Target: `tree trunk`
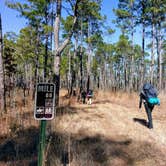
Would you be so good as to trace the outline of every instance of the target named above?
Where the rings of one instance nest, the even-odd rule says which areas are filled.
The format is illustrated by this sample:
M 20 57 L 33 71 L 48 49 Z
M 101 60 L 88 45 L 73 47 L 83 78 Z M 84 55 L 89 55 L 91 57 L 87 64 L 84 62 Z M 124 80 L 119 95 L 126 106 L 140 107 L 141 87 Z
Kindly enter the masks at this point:
M 90 75 L 88 75 L 87 78 L 87 93 L 89 91 L 90 87 Z
M 70 93 L 71 81 L 71 54 L 69 49 L 68 58 L 68 77 L 67 75 L 68 83 L 68 94 L 70 97 Z
M 46 35 L 46 39 L 45 48 L 44 63 L 44 81 L 48 80 L 47 79 L 47 73 L 48 75 L 47 69 L 48 55 L 48 35 Z
M 143 23 L 142 28 L 142 52 L 141 65 L 141 71 L 140 75 L 141 73 L 140 82 L 140 89 L 143 85 L 144 83 L 144 76 L 145 72 L 144 74 L 145 69 L 144 65 L 144 61 L 145 47 L 145 26 Z
M 44 63 L 44 80 L 46 83 L 47 77 L 48 72 L 47 74 L 47 68 L 48 54 L 48 41 L 49 35 L 47 34 L 45 34 L 45 48 Z M 45 25 L 48 26 L 48 8 L 46 4 L 45 9 Z
M 4 73 L 3 70 L 4 72 L 3 67 L 3 61 L 2 57 L 3 51 L 3 47 L 2 32 L 2 27 L 1 18 L 1 14 L 0 17 L 0 110 L 3 111 L 4 111 L 5 107 L 5 103 L 4 88 Z
M 97 76 L 97 87 L 99 90 L 100 86 L 100 78 L 101 77 Z
M 78 38 L 76 35 L 75 40 L 75 44 L 74 55 L 72 59 L 74 63 L 73 64 L 71 70 L 71 74 L 72 78 L 70 79 L 72 79 L 71 83 L 70 96 L 75 93 L 73 93 L 74 87 L 76 87 L 76 56 L 78 52 L 77 50 L 78 48 Z
M 91 78 L 90 80 L 91 76 L 91 44 L 89 40 L 88 43 L 88 55 L 87 70 L 87 92 L 88 92 L 90 88 Z M 90 37 L 90 26 L 91 26 L 89 21 L 88 26 L 88 41 Z
M 144 83 L 144 73 L 145 75 L 144 71 L 145 73 L 144 61 L 145 47 L 145 21 L 143 17 L 142 19 L 142 51 L 141 66 L 141 71 L 140 75 L 141 73 L 140 81 L 139 85 L 140 85 L 139 89 L 141 89 Z M 146 15 L 145 14 L 145 4 L 144 0 L 142 2 L 142 16 Z
M 61 0 L 57 0 L 56 13 L 55 23 L 54 28 L 54 40 L 56 53 L 54 57 L 54 79 L 56 87 L 55 94 L 56 92 L 55 97 L 55 104 L 58 105 L 59 103 L 59 97 L 60 81 L 60 60 L 61 60 L 60 56 L 60 52 L 58 51 L 59 45 L 59 37 L 60 27 L 61 11 L 62 2 Z
M 83 66 L 82 57 L 83 51 L 82 50 L 82 46 L 81 44 L 81 48 L 79 56 L 80 64 L 80 92 L 82 92 L 83 88 Z
M 151 63 L 150 76 L 150 80 L 153 85 L 154 83 L 154 51 L 155 47 L 154 42 L 155 38 L 154 40 L 154 29 L 155 31 L 154 27 L 154 23 L 152 23 L 152 33 L 151 31 L 152 37 L 152 42 L 151 55 Z
M 36 43 L 35 52 L 35 64 L 34 79 L 34 86 L 32 98 L 33 100 L 35 97 L 36 86 L 39 80 L 38 81 L 39 77 L 38 79 L 39 72 L 38 74 L 39 70 L 38 72 L 39 68 L 39 38 L 38 27 L 37 30 L 36 30 L 38 34 L 37 35 Z
M 82 16 L 82 12 L 81 15 L 81 45 L 79 53 L 80 67 L 80 94 L 82 92 L 83 88 L 83 59 L 82 61 L 83 55 L 83 29 Z
M 121 89 L 121 83 L 120 85 L 121 80 L 121 76 L 120 71 L 121 73 L 120 68 L 121 67 L 119 62 L 118 69 L 118 77 L 117 75 L 118 79 L 118 89 Z
M 159 85 L 158 83 L 158 89 L 161 90 L 162 88 L 162 60 L 161 47 L 162 43 L 161 38 L 161 25 L 162 24 L 158 23 L 158 29 L 155 30 L 157 30 L 156 33 L 157 47 L 157 62 L 158 66 L 157 71 L 157 77 Z
M 107 71 L 106 64 L 106 60 L 104 60 L 104 66 L 103 70 L 104 68 L 103 72 L 103 76 L 104 88 L 105 90 L 107 87 Z
M 133 80 L 134 66 L 134 24 L 133 20 L 134 22 L 133 18 L 134 20 L 133 15 L 133 3 L 134 2 L 130 1 L 131 15 L 131 36 L 132 40 L 131 38 L 132 45 L 131 43 L 132 47 L 131 60 L 130 72 L 129 87 L 130 93 L 133 89 Z
M 127 91 L 127 65 L 125 57 L 124 59 L 124 83 L 125 91 Z
M 162 75 L 163 73 L 162 79 L 163 77 L 163 89 L 166 93 L 166 72 L 165 67 L 166 69 L 166 64 L 164 62 L 163 65 L 163 71 Z
M 68 36 L 64 42 L 60 45 L 59 46 L 59 41 L 60 25 L 61 14 L 62 0 L 57 0 L 56 13 L 54 28 L 54 41 L 55 45 L 54 62 L 53 70 L 54 72 L 54 80 L 56 87 L 55 101 L 56 107 L 59 103 L 59 98 L 60 82 L 60 71 L 61 55 L 62 52 L 69 42 L 73 34 L 75 26 L 77 22 L 77 14 L 78 4 L 80 1 L 81 0 L 76 0 L 74 11 L 74 15 L 72 27 L 68 35 Z

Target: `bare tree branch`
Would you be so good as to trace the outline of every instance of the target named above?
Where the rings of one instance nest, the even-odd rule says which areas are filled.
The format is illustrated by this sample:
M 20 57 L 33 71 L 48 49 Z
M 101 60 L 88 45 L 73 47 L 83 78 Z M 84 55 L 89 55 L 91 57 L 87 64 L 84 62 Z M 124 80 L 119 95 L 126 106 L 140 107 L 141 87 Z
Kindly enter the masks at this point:
M 61 54 L 61 53 L 66 46 L 69 42 L 72 36 L 77 22 L 78 16 L 78 10 L 79 2 L 80 4 L 81 0 L 76 0 L 76 2 L 74 8 L 74 15 L 72 27 L 69 33 L 67 38 L 66 39 L 62 44 L 56 51 L 56 54 Z

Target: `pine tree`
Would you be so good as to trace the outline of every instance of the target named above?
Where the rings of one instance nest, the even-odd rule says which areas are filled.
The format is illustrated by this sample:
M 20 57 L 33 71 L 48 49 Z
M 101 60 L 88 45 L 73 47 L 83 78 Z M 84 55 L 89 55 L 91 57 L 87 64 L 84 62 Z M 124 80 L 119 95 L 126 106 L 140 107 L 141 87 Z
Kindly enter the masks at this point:
M 134 30 L 136 21 L 135 16 L 135 4 L 133 0 L 119 0 L 118 7 L 115 11 L 115 8 L 114 11 L 117 17 L 118 18 L 114 21 L 119 28 L 121 28 L 122 34 L 125 35 L 130 34 L 131 38 L 132 48 L 130 54 L 130 66 L 129 64 L 130 71 L 129 69 L 130 73 L 129 86 L 129 90 L 132 91 L 133 89 L 133 77 L 134 65 L 133 67 L 134 61 Z
M 2 33 L 2 29 L 1 14 L 0 17 L 0 110 L 3 111 L 4 111 L 5 107 L 5 101 L 4 94 L 5 96 L 4 91 L 4 76 L 3 61 L 2 57 L 3 53 L 3 44 Z
M 52 41 L 48 41 L 52 31 L 51 22 L 51 20 L 54 14 L 53 13 L 51 9 L 53 1 L 49 0 L 37 0 L 39 1 L 33 0 L 26 0 L 28 1 L 20 2 L 7 2 L 8 7 L 9 7 L 16 10 L 20 13 L 20 16 L 25 17 L 28 21 L 29 26 L 35 34 L 34 35 L 35 39 L 32 39 L 35 41 L 34 46 L 35 46 L 34 55 L 35 64 L 34 77 L 34 88 L 32 97 L 34 98 L 35 92 L 35 87 L 40 78 L 39 73 L 40 75 L 40 69 L 43 68 L 43 72 L 42 81 L 46 81 L 48 78 L 48 72 L 49 74 L 48 67 L 48 62 L 50 62 L 52 58 L 49 53 L 49 49 L 51 48 L 51 46 L 49 47 L 49 42 L 51 45 Z M 44 52 L 42 54 L 41 44 L 42 46 L 45 42 L 45 55 Z M 43 64 L 40 63 L 40 55 L 43 55 Z

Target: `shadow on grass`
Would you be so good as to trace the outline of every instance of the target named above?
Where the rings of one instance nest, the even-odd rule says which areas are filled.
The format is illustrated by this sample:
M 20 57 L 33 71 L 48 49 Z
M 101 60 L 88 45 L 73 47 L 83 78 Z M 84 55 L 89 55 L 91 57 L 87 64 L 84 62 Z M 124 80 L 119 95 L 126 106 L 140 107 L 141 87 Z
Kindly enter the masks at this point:
M 15 162 L 19 161 L 19 163 L 22 161 L 27 160 L 31 161 L 33 158 L 37 156 L 37 151 L 39 139 L 39 129 L 34 127 L 33 127 L 26 129 L 17 131 L 15 135 L 10 137 L 8 135 L 5 140 L 4 139 L 0 145 L 0 161 L 8 162 L 10 161 Z M 33 160 L 32 164 L 34 162 Z
M 98 166 L 102 165 L 104 166 L 117 165 L 121 165 L 128 166 L 135 165 L 135 162 L 141 161 L 142 162 L 148 158 L 151 158 L 151 155 L 154 155 L 154 160 L 165 162 L 165 157 L 164 159 L 165 154 L 162 153 L 159 148 L 155 146 L 151 143 L 144 141 L 139 141 L 133 140 L 124 135 L 124 136 L 120 135 L 116 137 L 112 138 L 108 138 L 100 134 L 92 136 L 88 136 L 86 131 L 82 130 L 82 132 L 80 133 L 70 135 L 70 141 L 68 133 L 60 133 L 56 132 L 51 134 L 52 140 L 51 138 L 50 147 L 48 151 L 46 165 L 51 166 L 64 164 L 64 158 L 67 165 L 70 161 L 72 164 L 76 162 L 76 165 L 83 165 Z M 159 154 L 160 158 L 157 158 Z
M 133 118 L 133 121 L 136 122 L 137 122 L 142 125 L 148 127 L 148 124 L 146 120 L 144 119 L 137 118 Z
M 77 109 L 73 107 L 66 105 L 68 106 L 63 106 L 56 108 L 56 116 L 63 116 L 65 114 L 76 114 L 77 113 Z
M 125 161 L 128 165 L 133 163 L 133 159 L 123 150 L 126 148 L 132 143 L 132 139 L 125 139 L 125 138 L 119 141 L 104 138 L 103 136 L 99 135 L 97 135 L 93 137 L 85 136 L 87 137 L 78 138 L 81 136 L 76 135 L 72 135 L 70 141 L 70 161 L 75 160 L 78 165 L 88 165 L 86 164 L 92 162 L 100 164 L 108 165 L 110 164 L 106 164 L 110 157 L 114 158 L 118 157 Z M 57 165 L 62 163 L 63 154 L 67 152 L 68 152 L 68 139 L 66 134 L 66 136 L 62 135 L 59 133 L 53 133 L 52 135 L 52 139 L 49 151 L 47 157 L 47 165 L 52 166 L 53 164 Z
M 132 140 L 130 139 L 123 138 L 123 139 L 119 141 L 111 139 L 107 139 L 104 137 L 100 135 L 96 135 L 95 137 L 86 137 L 81 139 L 75 140 L 75 144 L 77 144 L 80 146 L 77 150 L 78 154 L 81 154 L 83 149 L 84 153 L 89 153 L 87 154 L 91 155 L 91 159 L 95 162 L 97 162 L 97 163 L 106 165 L 108 164 L 106 164 L 110 157 L 112 158 L 116 158 L 117 157 L 123 159 L 127 164 L 132 164 L 132 158 L 126 154 L 127 153 L 123 150 L 126 148 L 132 143 Z M 81 148 L 81 151 L 80 150 Z
M 98 101 L 94 101 L 93 104 L 102 104 L 111 103 L 111 100 L 96 100 Z

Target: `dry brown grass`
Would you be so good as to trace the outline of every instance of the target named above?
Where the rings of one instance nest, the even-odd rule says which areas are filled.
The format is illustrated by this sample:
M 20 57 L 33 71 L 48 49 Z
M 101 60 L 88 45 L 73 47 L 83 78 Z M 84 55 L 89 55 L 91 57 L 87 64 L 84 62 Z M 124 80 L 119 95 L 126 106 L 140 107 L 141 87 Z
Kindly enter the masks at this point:
M 0 119 L 0 166 L 28 166 L 32 159 L 33 161 L 35 156 L 37 155 L 37 147 L 39 128 L 38 130 L 39 122 L 34 119 L 33 114 L 33 110 L 34 108 L 32 99 L 31 95 L 27 95 L 26 98 L 26 102 L 24 107 L 23 95 L 21 91 L 18 91 L 16 96 L 11 98 L 11 103 L 9 97 L 7 100 L 7 111 L 6 113 L 2 113 Z M 13 101 L 14 99 L 15 98 L 15 101 Z
M 64 154 L 68 153 L 70 162 L 70 166 L 126 166 L 130 165 L 135 166 L 166 166 L 166 120 L 165 122 L 166 114 L 166 96 L 163 94 L 159 96 L 161 100 L 161 106 L 156 106 L 153 112 L 153 117 L 154 129 L 150 130 L 144 125 L 147 118 L 144 109 L 139 110 L 138 107 L 139 98 L 137 93 L 128 94 L 121 92 L 114 93 L 107 91 L 103 91 L 95 92 L 95 98 L 92 105 L 78 103 L 76 96 L 70 99 L 66 97 L 67 90 L 60 90 L 60 105 L 56 112 L 56 118 L 53 120 L 47 123 L 47 131 L 51 131 L 47 158 L 46 165 L 51 166 L 60 166 L 62 157 Z M 29 99 L 27 100 L 26 107 L 23 106 L 21 95 L 16 98 L 18 107 L 8 110 L 8 114 L 4 115 L 0 118 L 1 122 L 1 131 L 0 136 L 1 146 L 8 136 L 14 137 L 14 141 L 19 145 L 19 140 L 23 140 L 18 134 L 20 127 L 26 131 L 23 132 L 29 131 L 29 127 L 34 126 L 38 127 L 38 121 L 34 120 L 33 115 L 33 102 Z M 16 123 L 19 128 L 16 135 L 12 135 L 11 130 L 12 123 Z M 28 166 L 28 162 L 25 158 L 22 162 L 18 160 L 12 165 L 17 165 L 21 163 Z M 24 135 L 24 140 L 30 139 L 31 135 Z M 6 166 L 8 162 L 4 162 L 0 165 Z M 33 129 L 34 131 L 38 129 Z
M 89 166 L 112 166 L 110 165 L 125 166 L 131 165 L 138 166 L 146 165 L 144 166 L 166 166 L 166 133 L 165 129 L 166 125 L 165 119 L 166 115 L 166 109 L 165 111 L 166 104 L 165 95 L 159 96 L 161 100 L 161 106 L 156 106 L 153 112 L 153 117 L 154 129 L 150 130 L 144 125 L 147 118 L 144 109 L 139 110 L 138 107 L 139 98 L 137 93 L 129 94 L 119 92 L 115 93 L 109 92 L 104 92 L 100 91 L 95 93 L 95 99 L 92 105 L 84 105 L 76 102 L 76 98 L 69 99 L 64 102 L 64 98 L 60 103 L 64 106 L 59 108 L 57 117 L 52 123 L 53 129 L 56 133 L 54 136 L 54 142 L 51 147 L 50 152 L 52 154 L 48 159 L 52 162 L 47 165 L 60 165 L 60 154 L 64 151 L 70 151 L 71 159 L 70 166 L 78 166 L 82 165 Z M 63 145 L 58 152 L 55 149 L 57 145 L 56 138 L 59 138 L 59 142 Z
M 26 102 L 24 107 L 23 95 L 21 91 L 18 91 L 16 96 L 15 98 L 15 102 L 14 100 L 11 108 L 9 105 L 9 99 L 8 97 L 7 113 L 3 113 L 1 116 L 0 121 L 0 134 L 2 135 L 9 134 L 11 131 L 12 126 L 15 125 L 19 127 L 19 126 L 23 128 L 28 128 L 33 126 L 37 127 L 39 124 L 39 122 L 34 119 L 33 114 L 34 107 L 34 103 L 32 99 L 32 95 L 31 94 L 26 96 Z M 11 98 L 11 102 L 13 99 L 14 98 Z

